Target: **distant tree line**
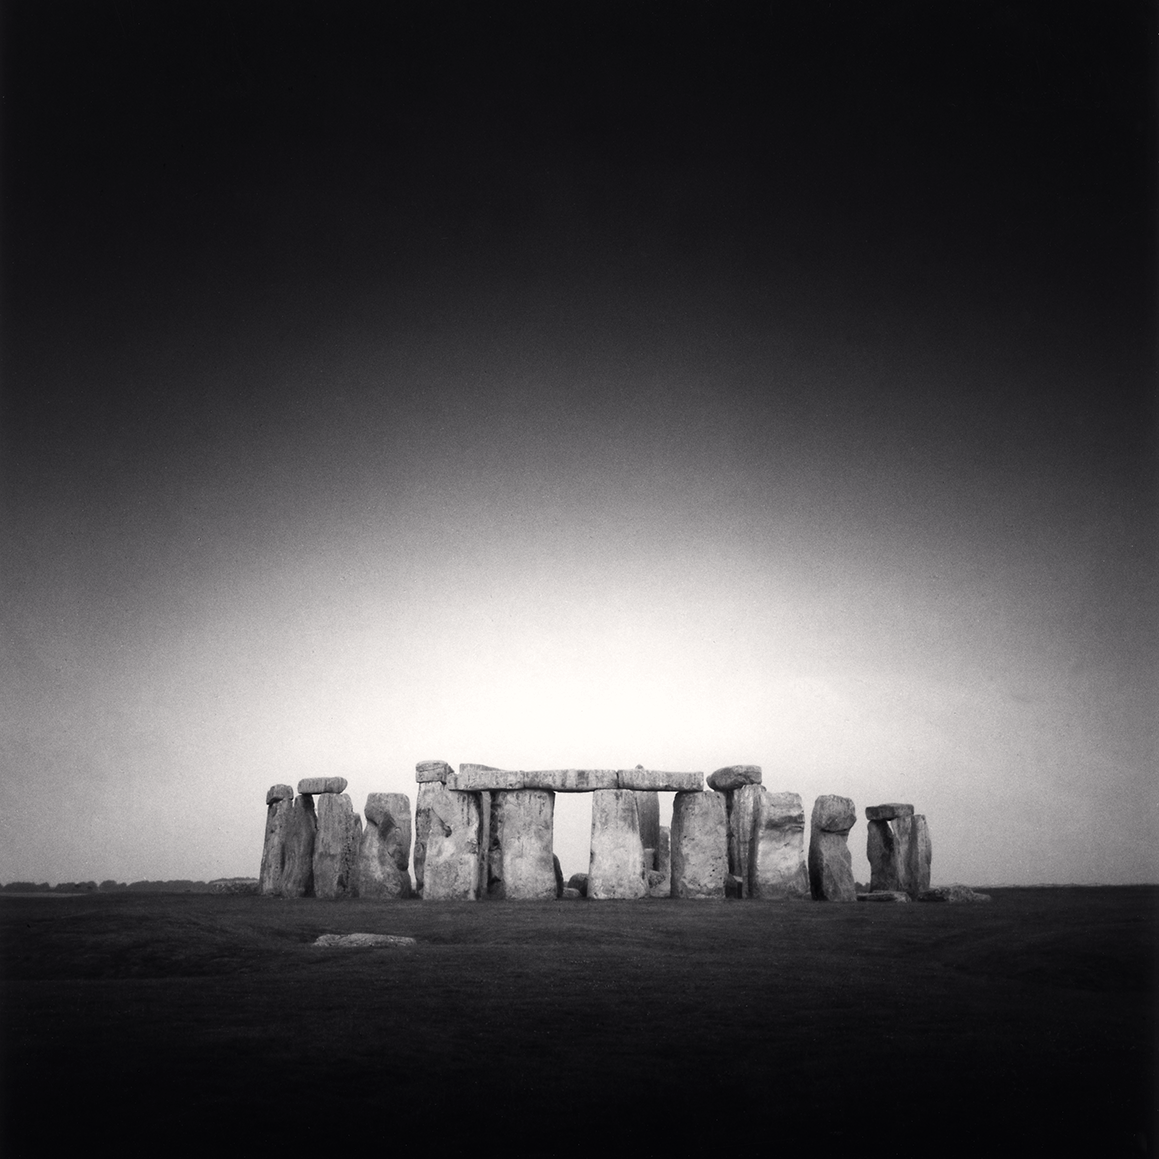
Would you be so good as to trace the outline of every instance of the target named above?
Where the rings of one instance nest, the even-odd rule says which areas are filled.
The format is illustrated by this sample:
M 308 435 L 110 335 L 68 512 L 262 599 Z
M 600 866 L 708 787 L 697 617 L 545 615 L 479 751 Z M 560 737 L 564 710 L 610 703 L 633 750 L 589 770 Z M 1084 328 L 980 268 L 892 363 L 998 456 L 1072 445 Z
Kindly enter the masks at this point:
M 98 883 L 94 881 L 78 882 L 64 882 L 52 885 L 46 882 L 38 883 L 18 881 L 0 885 L 0 892 L 13 893 L 63 893 L 67 894 L 103 892 L 150 892 L 171 893 L 175 892 L 204 893 L 222 892 L 221 883 L 246 883 L 257 880 L 248 878 L 214 879 L 209 882 L 184 879 L 136 881 L 128 884 L 110 879 Z

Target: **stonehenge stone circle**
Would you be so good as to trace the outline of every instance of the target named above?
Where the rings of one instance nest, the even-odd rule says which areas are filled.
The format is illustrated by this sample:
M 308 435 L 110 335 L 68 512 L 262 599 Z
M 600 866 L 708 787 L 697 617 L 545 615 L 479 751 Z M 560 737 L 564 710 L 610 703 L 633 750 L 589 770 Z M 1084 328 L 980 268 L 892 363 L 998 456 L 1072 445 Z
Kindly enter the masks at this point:
M 912 804 L 895 804 L 867 807 L 866 814 L 868 824 L 867 855 L 871 869 L 870 892 L 901 891 L 914 898 L 929 887 L 932 849 L 927 822 L 923 815 L 915 815 Z
M 370 793 L 367 798 L 364 812 L 366 824 L 362 834 L 358 858 L 357 888 L 359 897 L 404 898 L 411 896 L 409 865 L 411 842 L 411 818 L 409 797 L 402 793 Z
M 594 791 L 592 803 L 591 841 L 587 896 L 591 899 L 633 899 L 646 896 L 647 882 L 639 823 L 636 793 L 630 789 L 608 788 Z
M 817 797 L 812 813 L 808 857 L 808 870 L 812 897 L 816 900 L 855 902 L 857 894 L 852 872 L 852 860 L 848 845 L 848 833 L 857 820 L 854 802 L 849 798 L 827 794 Z
M 258 892 L 264 895 L 279 895 L 285 857 L 285 838 L 293 804 L 294 790 L 288 785 L 279 784 L 271 787 L 267 794 L 267 815 L 262 858 L 259 876 Z
M 313 857 L 313 884 L 314 896 L 328 900 L 354 894 L 354 884 L 362 827 L 361 818 L 354 813 L 348 794 L 327 792 L 318 796 L 315 805 L 317 823 Z
M 698 772 L 663 772 L 638 768 L 627 770 L 595 770 L 573 769 L 529 771 L 510 771 L 474 764 L 461 764 L 459 773 L 448 775 L 445 782 L 448 789 L 468 792 L 540 789 L 558 792 L 594 792 L 602 790 L 621 789 L 663 791 L 683 791 L 703 788 L 703 774 Z
M 809 897 L 809 881 L 804 854 L 804 813 L 800 795 L 790 792 L 770 793 L 762 788 L 760 796 L 756 800 L 753 835 L 750 849 L 749 870 L 750 897 L 769 900 L 790 900 L 803 899 Z
M 670 896 L 676 898 L 715 899 L 725 897 L 725 876 L 727 872 L 727 819 L 724 795 L 712 790 L 705 792 L 678 792 L 674 800 L 671 833 L 671 875 Z

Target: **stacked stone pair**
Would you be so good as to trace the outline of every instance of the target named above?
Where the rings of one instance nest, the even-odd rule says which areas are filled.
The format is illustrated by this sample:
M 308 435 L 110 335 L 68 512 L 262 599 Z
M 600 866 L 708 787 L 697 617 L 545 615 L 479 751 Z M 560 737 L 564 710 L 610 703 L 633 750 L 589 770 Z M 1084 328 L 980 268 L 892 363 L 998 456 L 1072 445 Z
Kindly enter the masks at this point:
M 900 900 L 915 899 L 930 888 L 932 849 L 927 821 L 924 815 L 915 815 L 913 804 L 889 803 L 866 808 L 866 817 L 868 825 L 867 852 L 871 872 L 870 895 L 894 895 Z
M 290 785 L 275 785 L 267 792 L 267 820 L 258 892 L 269 896 L 335 898 L 348 896 L 409 897 L 410 805 L 405 794 L 370 793 L 366 804 L 366 827 L 344 791 L 348 782 L 342 777 L 302 778 L 296 799 Z

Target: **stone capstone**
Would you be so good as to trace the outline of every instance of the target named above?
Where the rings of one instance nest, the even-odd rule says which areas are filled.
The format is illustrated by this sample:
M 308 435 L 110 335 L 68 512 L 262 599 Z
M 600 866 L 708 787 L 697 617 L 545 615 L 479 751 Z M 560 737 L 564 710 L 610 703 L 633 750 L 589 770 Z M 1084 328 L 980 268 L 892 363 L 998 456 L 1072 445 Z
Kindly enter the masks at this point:
M 522 771 L 504 770 L 476 764 L 461 764 L 458 774 L 448 775 L 446 782 L 448 788 L 463 791 L 511 791 L 527 789 L 549 790 L 556 792 L 593 792 L 620 788 L 633 790 L 682 791 L 703 788 L 703 774 L 698 772 L 666 772 L 642 769 L 610 770 L 576 769 Z
M 848 845 L 848 829 L 857 822 L 853 800 L 833 795 L 822 795 L 816 799 L 812 814 L 808 855 L 808 870 L 811 893 L 814 900 L 852 902 L 856 900 L 856 889 L 852 871 L 852 860 Z
M 294 790 L 290 785 L 282 784 L 275 784 L 267 791 L 266 800 L 266 804 L 268 805 L 281 800 L 292 800 L 294 796 Z
M 804 813 L 800 795 L 788 792 L 770 793 L 763 789 L 755 804 L 753 833 L 749 863 L 749 895 L 754 898 L 769 900 L 794 900 L 807 898 L 809 894 L 809 881 L 804 852 Z
M 292 789 L 289 796 L 267 797 L 267 814 L 258 886 L 258 893 L 269 896 L 280 895 L 285 855 L 285 846 L 287 830 L 293 807 Z M 270 793 L 277 789 L 288 788 L 288 786 L 274 786 Z
M 411 823 L 410 802 L 407 795 L 398 793 L 370 793 L 364 811 L 366 825 L 361 837 L 358 861 L 358 897 L 403 899 L 412 895 L 409 867 L 411 844 Z
M 896 819 L 900 817 L 913 816 L 914 808 L 912 804 L 890 803 L 866 808 L 866 821 L 887 821 Z
M 304 795 L 295 798 L 286 823 L 282 872 L 279 892 L 282 897 L 313 896 L 313 859 L 317 822 L 313 796 Z
M 674 898 L 707 899 L 725 897 L 725 877 L 728 868 L 727 841 L 727 820 L 724 795 L 714 791 L 678 793 L 674 799 L 671 832 L 671 873 L 670 896 Z
M 454 775 L 453 769 L 447 762 L 439 760 L 420 761 L 416 766 L 415 780 L 419 783 L 436 782 L 445 783 L 447 778 Z
M 715 771 L 708 777 L 707 782 L 709 788 L 724 792 L 734 790 L 748 784 L 760 784 L 762 779 L 762 770 L 760 766 L 754 765 L 735 765 L 721 768 Z
M 489 844 L 490 802 L 477 793 L 454 791 L 434 781 L 437 787 L 428 800 L 430 821 L 425 854 L 423 900 L 477 900 L 486 889 L 487 855 Z
M 344 793 L 348 783 L 345 777 L 314 777 L 301 779 L 298 784 L 298 793 L 302 795 L 337 794 Z
M 610 788 L 593 791 L 590 857 L 587 895 L 589 899 L 633 899 L 646 896 L 647 886 L 635 791 L 628 789 Z
M 354 812 L 348 794 L 327 792 L 318 796 L 315 804 L 317 823 L 313 860 L 314 897 L 332 899 L 353 895 L 362 825 L 361 820 Z
M 489 896 L 511 900 L 548 900 L 558 896 L 552 848 L 553 840 L 554 792 L 541 790 L 512 790 L 492 793 L 490 845 L 491 859 L 487 892 Z

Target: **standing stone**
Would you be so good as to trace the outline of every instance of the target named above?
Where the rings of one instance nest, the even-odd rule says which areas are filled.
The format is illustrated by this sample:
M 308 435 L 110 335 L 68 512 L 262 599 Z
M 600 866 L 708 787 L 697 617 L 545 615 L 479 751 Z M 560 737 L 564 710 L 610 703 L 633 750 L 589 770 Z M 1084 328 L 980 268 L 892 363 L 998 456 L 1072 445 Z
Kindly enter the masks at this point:
M 326 793 L 318 796 L 316 803 L 317 826 L 313 858 L 314 896 L 327 899 L 335 899 L 352 894 L 358 858 L 358 839 L 361 835 L 361 819 L 356 819 L 349 796 L 344 793 Z
M 441 782 L 431 782 L 436 787 L 429 799 L 429 830 L 425 853 L 423 899 L 428 900 L 477 900 L 486 887 L 487 855 L 489 840 L 489 801 L 486 794 L 464 792 L 447 789 Z
M 677 898 L 723 898 L 725 894 L 725 878 L 727 871 L 727 819 L 724 795 L 715 791 L 677 793 L 674 800 L 671 834 L 671 875 L 670 896 Z
M 361 838 L 358 859 L 358 897 L 402 899 L 411 896 L 409 865 L 411 842 L 410 798 L 404 793 L 379 793 L 368 794 L 365 809 L 366 826 Z
M 635 791 L 628 789 L 603 789 L 593 792 L 590 858 L 587 896 L 592 899 L 640 898 L 646 895 L 647 886 Z
M 317 824 L 313 796 L 300 794 L 295 800 L 287 820 L 280 891 L 281 896 L 288 897 L 313 896 L 313 856 Z
M 866 808 L 868 826 L 867 855 L 871 869 L 870 892 L 897 891 L 912 892 L 910 881 L 911 875 L 919 870 L 917 854 L 913 851 L 916 830 L 913 805 L 893 803 Z
M 759 783 L 751 782 L 725 793 L 726 809 L 728 816 L 728 872 L 740 880 L 741 897 L 751 897 L 749 865 L 753 837 L 755 830 L 756 806 L 763 790 Z
M 555 895 L 558 900 L 563 897 L 565 886 L 561 864 L 558 856 L 553 853 L 552 858 L 555 883 Z
M 770 793 L 762 788 L 756 802 L 753 837 L 750 849 L 749 872 L 750 897 L 767 900 L 794 900 L 807 898 L 809 894 L 809 881 L 804 854 L 804 813 L 800 795 L 791 792 Z
M 558 896 L 552 848 L 555 793 L 543 790 L 494 791 L 491 818 L 491 859 L 488 896 L 513 900 L 548 900 Z
M 418 783 L 415 817 L 414 848 L 413 859 L 414 863 L 415 891 L 418 896 L 423 896 L 426 851 L 431 822 L 430 803 L 440 792 L 444 791 L 442 782 L 430 781 Z
M 645 861 L 646 870 L 657 869 L 655 853 L 659 842 L 660 816 L 658 792 L 653 790 L 636 790 L 636 797 L 641 843 L 645 850 L 653 850 L 652 858 Z
M 808 857 L 808 867 L 811 892 L 815 900 L 855 902 L 857 897 L 848 842 L 848 833 L 857 820 L 854 802 L 847 798 L 828 794 L 817 797 L 813 808 Z
M 916 898 L 929 889 L 932 857 L 932 846 L 926 816 L 915 814 L 913 839 L 910 847 L 911 861 L 908 875 L 911 895 Z
M 285 844 L 286 832 L 292 809 L 294 792 L 290 785 L 273 785 L 267 793 L 267 815 L 258 888 L 259 893 L 265 895 L 275 895 L 279 894 L 285 856 Z

